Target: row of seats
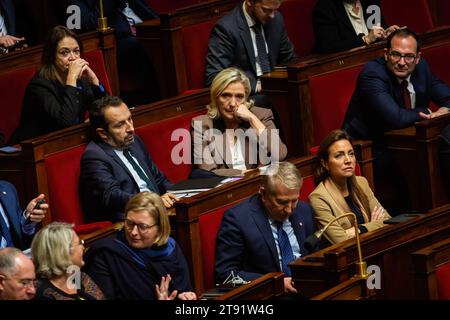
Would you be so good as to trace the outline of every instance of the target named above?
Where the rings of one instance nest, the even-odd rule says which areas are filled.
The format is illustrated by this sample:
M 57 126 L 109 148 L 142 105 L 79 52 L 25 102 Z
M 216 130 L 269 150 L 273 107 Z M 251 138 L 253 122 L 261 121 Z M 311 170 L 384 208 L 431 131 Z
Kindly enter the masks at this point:
M 149 50 L 161 48 L 161 54 L 153 57 L 155 67 L 156 66 L 164 97 L 171 96 L 190 90 L 204 87 L 205 58 L 207 50 L 209 35 L 217 19 L 226 14 L 240 1 L 234 0 L 220 0 L 218 1 L 208 1 L 191 7 L 187 10 L 180 10 L 161 14 L 161 24 L 148 23 L 138 26 L 138 36 Z M 442 25 L 449 25 L 450 23 L 441 24 L 434 22 L 431 8 L 439 12 L 447 5 L 445 1 L 435 1 L 431 7 L 427 0 L 411 0 L 389 1 L 381 1 L 381 10 L 388 23 L 406 26 L 420 34 Z M 314 37 L 312 25 L 312 11 L 317 0 L 285 0 L 279 10 L 284 15 L 287 32 L 300 58 L 311 54 L 314 43 Z M 155 34 L 159 35 L 150 39 L 146 34 Z M 404 9 L 408 7 L 408 14 L 402 14 Z M 159 59 L 163 59 L 165 63 L 161 64 Z M 173 60 L 167 64 L 167 59 Z

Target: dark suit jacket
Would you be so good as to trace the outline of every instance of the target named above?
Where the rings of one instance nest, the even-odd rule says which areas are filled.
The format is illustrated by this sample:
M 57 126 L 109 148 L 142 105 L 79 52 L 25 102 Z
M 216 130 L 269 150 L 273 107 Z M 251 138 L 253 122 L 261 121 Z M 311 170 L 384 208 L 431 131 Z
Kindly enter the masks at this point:
M 68 86 L 46 80 L 37 75 L 30 82 L 26 88 L 19 126 L 10 139 L 9 144 L 14 144 L 24 140 L 42 135 L 84 122 L 85 118 L 85 114 L 93 101 L 107 94 L 106 90 L 101 91 L 99 87 L 92 85 L 85 79 L 78 81 L 79 88 Z
M 107 1 L 103 1 L 104 15 L 108 20 L 108 25 L 114 28 L 117 36 L 119 38 L 130 36 L 131 32 L 130 26 L 125 16 L 122 11 L 125 7 L 125 0 L 109 0 Z M 99 17 L 98 0 L 66 0 L 68 5 L 79 5 L 81 12 L 81 28 L 83 32 L 95 30 L 99 24 L 97 22 Z M 143 21 L 158 18 L 158 16 L 148 5 L 145 0 L 128 0 L 129 6 Z
M 242 9 L 242 2 L 236 8 L 217 22 L 212 31 L 210 36 L 206 61 L 205 80 L 206 85 L 209 86 L 217 73 L 226 68 L 231 67 L 238 67 L 244 71 L 250 80 L 253 94 L 256 86 L 256 61 L 250 31 Z M 270 20 L 264 27 L 265 36 L 269 51 L 270 62 L 272 67 L 279 64 L 286 63 L 293 59 L 295 55 L 293 46 L 289 40 L 281 13 L 277 11 L 274 19 Z
M 367 63 L 358 78 L 356 88 L 349 104 L 343 124 L 343 128 L 355 139 L 373 139 L 375 147 L 378 143 L 382 144 L 384 132 L 395 129 L 405 128 L 420 120 L 419 112 L 429 113 L 427 109 L 431 101 L 437 105 L 450 108 L 450 87 L 433 75 L 426 61 L 422 58 L 412 74 L 410 79 L 416 93 L 416 109 L 405 109 L 403 106 L 402 91 L 397 79 L 387 68 L 383 57 L 379 57 Z
M 16 33 L 16 22 L 15 11 L 14 6 L 12 0 L 0 0 L 0 12 L 4 19 L 5 19 L 5 23 L 7 30 L 7 34 L 10 35 L 15 35 Z
M 331 53 L 346 50 L 365 45 L 365 42 L 356 33 L 346 12 L 343 4 L 343 0 L 319 0 L 313 10 L 312 17 L 314 34 L 315 36 L 315 52 L 322 53 Z M 365 21 L 370 17 L 367 13 L 367 8 L 372 5 L 376 5 L 379 6 L 379 0 L 361 0 L 361 4 L 363 8 L 363 13 Z M 381 26 L 384 28 L 388 28 L 382 16 L 381 18 Z
M 88 145 L 81 159 L 80 180 L 80 195 L 84 211 L 89 221 L 110 220 L 115 221 L 123 219 L 124 210 L 126 204 L 131 197 L 140 192 L 139 188 L 132 175 L 125 165 L 114 151 L 113 147 L 103 142 L 98 142 L 92 141 Z M 135 140 L 129 149 L 132 154 L 136 158 L 146 174 L 153 183 L 159 189 L 150 191 L 163 195 L 172 184 L 158 168 L 153 162 L 144 144 L 140 138 L 135 135 Z
M 22 249 L 22 250 L 28 248 L 31 242 L 31 237 L 23 233 L 22 228 L 25 222 L 25 219 L 23 215 L 23 211 L 20 206 L 16 190 L 14 186 L 8 182 L 0 180 L 0 201 L 4 210 L 5 215 L 6 215 L 9 221 L 10 228 L 9 228 L 12 238 L 15 247 Z
M 216 280 L 222 282 L 228 277 L 231 271 L 245 280 L 252 280 L 266 273 L 280 271 L 280 267 L 276 245 L 274 240 L 266 211 L 260 199 L 260 195 L 255 195 L 225 212 L 218 234 L 216 242 L 216 252 L 215 264 Z M 299 202 L 292 215 L 289 219 L 291 222 L 300 247 L 301 254 L 305 256 L 309 252 L 304 248 L 303 243 L 306 238 L 314 232 L 313 216 L 313 212 L 308 203 Z

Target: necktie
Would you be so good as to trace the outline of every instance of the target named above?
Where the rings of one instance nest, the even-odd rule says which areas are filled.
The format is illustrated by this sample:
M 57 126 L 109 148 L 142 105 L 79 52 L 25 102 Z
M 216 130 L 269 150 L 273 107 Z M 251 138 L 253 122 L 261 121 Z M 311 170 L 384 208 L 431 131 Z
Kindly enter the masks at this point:
M 129 161 L 129 162 L 142 180 L 146 182 L 148 189 L 159 194 L 159 190 L 154 184 L 146 175 L 142 169 L 132 156 L 129 150 L 127 149 L 123 150 L 124 157 Z
M 282 227 L 283 223 L 281 222 L 276 222 L 277 229 L 278 243 L 281 255 L 282 261 L 282 270 L 285 274 L 286 276 L 290 277 L 291 275 L 291 271 L 289 267 L 288 268 L 288 263 L 289 263 L 294 260 L 294 257 L 291 245 L 288 236 Z
M 261 28 L 261 24 L 256 24 L 252 27 L 255 33 L 255 38 L 257 49 L 257 56 L 259 64 L 263 73 L 266 73 L 271 71 L 271 69 L 268 55 L 266 51 L 266 47 L 264 38 L 262 34 Z
M 407 109 L 411 109 L 412 106 L 410 93 L 407 88 L 408 84 L 408 82 L 407 80 L 403 80 L 401 83 L 402 93 L 404 103 L 404 107 Z
M 0 241 L 2 236 L 6 241 L 8 247 L 10 247 L 14 246 L 11 234 L 9 228 L 8 228 L 4 219 L 2 215 L 0 215 Z

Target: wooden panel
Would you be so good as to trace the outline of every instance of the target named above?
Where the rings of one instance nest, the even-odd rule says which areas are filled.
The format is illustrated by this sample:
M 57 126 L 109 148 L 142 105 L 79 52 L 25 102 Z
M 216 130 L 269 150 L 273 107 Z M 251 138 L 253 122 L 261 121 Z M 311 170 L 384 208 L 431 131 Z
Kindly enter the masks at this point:
M 401 224 L 392 225 L 361 235 L 361 246 L 363 258 L 367 261 L 368 265 L 376 265 L 380 267 L 381 273 L 381 288 L 374 291 L 377 299 L 413 299 L 414 283 L 410 270 L 411 266 L 409 255 L 419 249 L 450 237 L 450 204 L 427 212 L 425 216 L 413 219 Z M 291 263 L 291 269 L 296 288 L 305 297 L 313 297 L 347 280 L 355 274 L 354 264 L 358 258 L 357 247 L 353 238 L 339 244 L 328 247 Z
M 390 131 L 385 134 L 388 147 L 390 152 L 398 163 L 407 183 L 412 202 L 412 209 L 422 211 L 437 207 L 445 204 L 449 202 L 449 196 L 446 192 L 446 188 L 443 180 L 443 176 L 440 169 L 439 158 L 439 150 L 438 137 L 442 131 L 450 122 L 450 115 L 446 115 L 441 117 L 429 120 L 420 121 L 413 126 L 403 129 Z

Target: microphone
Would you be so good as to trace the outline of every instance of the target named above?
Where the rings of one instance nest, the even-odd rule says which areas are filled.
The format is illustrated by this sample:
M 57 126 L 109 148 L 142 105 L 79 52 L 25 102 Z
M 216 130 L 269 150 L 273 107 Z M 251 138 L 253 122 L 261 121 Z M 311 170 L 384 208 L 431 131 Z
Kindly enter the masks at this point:
M 339 216 L 333 219 L 326 225 L 321 229 L 315 232 L 306 238 L 303 244 L 306 249 L 311 252 L 316 248 L 320 240 L 324 233 L 332 223 L 344 217 L 352 217 L 354 221 L 355 234 L 357 246 L 358 254 L 358 261 L 356 264 L 357 269 L 354 278 L 364 279 L 368 277 L 367 270 L 367 266 L 366 262 L 362 260 L 362 257 L 360 241 L 358 224 L 357 219 L 355 214 L 350 212 Z

